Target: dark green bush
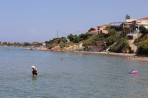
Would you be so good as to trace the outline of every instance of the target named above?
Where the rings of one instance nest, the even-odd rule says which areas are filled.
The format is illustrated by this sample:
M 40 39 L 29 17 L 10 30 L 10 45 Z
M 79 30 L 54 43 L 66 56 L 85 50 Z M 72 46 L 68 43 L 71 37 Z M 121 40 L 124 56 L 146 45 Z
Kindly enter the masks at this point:
M 116 44 L 112 47 L 111 47 L 110 51 L 120 53 L 126 53 L 131 51 L 130 47 L 126 38 L 122 38 L 118 40 Z
M 143 35 L 137 39 L 136 39 L 134 43 L 138 46 L 139 44 L 140 43 L 146 40 L 148 40 L 148 34 L 144 34 L 146 35 Z
M 95 46 L 96 44 L 95 45 L 96 41 L 95 38 L 97 37 L 95 36 L 91 36 L 90 38 L 84 41 L 83 42 L 83 46 L 87 47 L 88 46 Z
M 148 40 L 147 40 L 145 41 L 144 41 L 140 43 L 139 42 L 137 54 L 142 55 L 148 55 Z
M 140 33 L 144 34 L 142 35 L 148 34 L 148 33 L 147 29 L 143 26 L 141 26 L 139 27 Z
M 119 38 L 119 33 L 118 33 L 113 29 L 111 30 L 110 31 L 110 32 L 106 38 L 105 41 L 107 46 L 111 45 L 116 42 Z

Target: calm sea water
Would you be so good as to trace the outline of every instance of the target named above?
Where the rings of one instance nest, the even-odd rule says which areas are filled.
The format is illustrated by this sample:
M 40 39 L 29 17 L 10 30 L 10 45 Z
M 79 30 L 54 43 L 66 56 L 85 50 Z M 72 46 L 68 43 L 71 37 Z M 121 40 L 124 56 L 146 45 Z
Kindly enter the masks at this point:
M 109 56 L 102 55 L 86 54 L 74 53 L 54 52 L 32 51 L 27 51 L 22 48 L 6 47 L 0 47 L 0 98 L 148 98 L 148 63 L 146 62 L 130 60 L 123 57 Z M 36 64 L 38 71 L 38 77 L 32 77 L 31 68 L 32 64 Z M 130 75 L 129 72 L 134 68 L 140 72 L 136 75 Z

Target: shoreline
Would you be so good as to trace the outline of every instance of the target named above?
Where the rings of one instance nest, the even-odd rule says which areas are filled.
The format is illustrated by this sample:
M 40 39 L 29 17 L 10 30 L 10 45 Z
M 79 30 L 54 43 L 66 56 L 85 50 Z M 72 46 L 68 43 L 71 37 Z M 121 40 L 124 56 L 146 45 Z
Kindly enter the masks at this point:
M 106 55 L 110 56 L 108 55 L 113 56 L 120 56 L 125 57 L 130 60 L 146 61 L 148 61 L 148 57 L 146 56 L 139 56 L 134 53 L 131 54 L 127 53 L 121 53 L 107 52 L 98 52 L 84 51 L 54 51 L 46 48 L 45 50 L 45 47 L 43 48 L 44 47 L 40 48 L 42 47 L 38 48 L 36 47 L 35 49 L 31 49 L 32 52 L 32 50 L 41 51 L 45 51 L 49 52 L 47 51 L 54 52 L 66 52 L 64 53 L 68 52 L 66 53 L 71 52 L 75 53 L 74 52 L 76 53 L 89 54 L 105 55 Z M 29 47 L 23 47 L 24 49 Z M 5 47 L 3 46 L 2 46 L 0 47 Z M 26 50 L 31 50 L 29 49 L 28 49 Z M 10 45 L 9 47 L 11 47 Z
M 134 53 L 130 54 L 125 53 L 121 53 L 107 52 L 96 52 L 82 51 L 76 51 L 74 52 L 88 54 L 92 54 L 105 55 L 116 56 L 120 56 L 125 57 L 130 60 L 134 60 L 143 61 L 148 61 L 148 57 L 144 56 L 138 56 Z
M 108 55 L 119 56 L 132 57 L 137 55 L 133 53 L 134 54 L 121 53 L 108 52 L 96 52 L 84 51 L 75 51 L 78 52 L 82 53 L 95 54 L 99 54 Z
M 143 61 L 148 61 L 148 57 L 146 56 L 139 56 L 134 53 L 128 54 L 130 53 L 121 53 L 107 52 L 98 52 L 84 51 L 54 51 L 49 49 L 45 50 L 40 49 L 36 51 L 44 51 L 57 52 L 65 52 L 66 53 L 70 52 L 73 53 L 71 52 L 76 53 L 88 54 L 92 54 L 103 55 L 114 56 L 118 56 L 125 57 L 130 60 L 134 60 Z

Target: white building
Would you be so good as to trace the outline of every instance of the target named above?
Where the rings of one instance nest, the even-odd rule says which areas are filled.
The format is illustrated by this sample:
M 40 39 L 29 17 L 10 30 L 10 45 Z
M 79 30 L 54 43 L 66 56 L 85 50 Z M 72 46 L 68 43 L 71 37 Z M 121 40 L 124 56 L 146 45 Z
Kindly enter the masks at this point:
M 137 22 L 138 26 L 144 26 L 147 30 L 148 28 L 148 17 L 144 17 L 146 18 L 137 19 Z
M 145 18 L 135 19 L 126 19 L 124 23 L 125 28 L 126 27 L 131 27 L 129 26 L 133 25 L 134 21 L 136 25 L 139 29 L 140 26 L 144 26 L 147 30 L 148 28 L 148 17 L 143 17 Z

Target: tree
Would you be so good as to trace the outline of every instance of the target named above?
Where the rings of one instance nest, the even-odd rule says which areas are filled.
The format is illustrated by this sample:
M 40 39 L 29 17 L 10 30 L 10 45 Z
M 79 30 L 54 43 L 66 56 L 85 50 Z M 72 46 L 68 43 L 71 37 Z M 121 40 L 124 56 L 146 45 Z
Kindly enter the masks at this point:
M 137 54 L 142 55 L 148 55 L 148 41 L 147 40 L 142 42 L 138 45 L 138 49 Z
M 130 19 L 130 17 L 127 13 L 125 19 Z
M 81 38 L 80 37 L 76 35 L 71 34 L 67 36 L 70 41 L 76 43 L 80 42 L 81 40 Z
M 115 29 L 117 31 L 122 31 L 123 29 L 123 23 L 118 26 L 111 26 L 110 29 Z
M 64 43 L 68 42 L 67 41 L 66 37 L 61 37 L 60 40 Z
M 96 30 L 96 29 L 91 27 L 88 31 L 89 32 Z
M 26 42 L 25 41 L 24 46 L 30 46 L 30 43 Z
M 67 38 L 71 41 L 75 40 L 74 39 L 74 35 L 72 34 L 68 35 Z
M 117 33 L 115 29 L 111 29 L 109 34 L 107 36 L 105 40 L 107 46 L 114 44 L 119 38 L 119 33 Z
M 1 44 L 6 45 L 7 45 L 7 42 L 4 42 Z
M 81 40 L 81 38 L 79 36 L 75 35 L 74 38 L 73 42 L 76 43 L 80 42 Z
M 121 30 L 121 35 L 122 37 L 126 37 L 127 34 L 130 33 L 130 29 L 128 28 L 123 28 L 122 32 Z
M 143 35 L 148 34 L 148 30 L 143 26 L 140 26 L 139 28 L 141 34 L 142 32 Z
M 126 53 L 131 51 L 130 47 L 126 38 L 122 38 L 118 40 L 116 44 L 112 47 L 111 48 L 110 50 L 114 52 L 122 53 Z
M 91 34 L 85 33 L 87 34 L 80 34 L 79 36 L 81 39 L 82 40 L 88 39 L 90 35 L 91 36 L 93 35 Z

